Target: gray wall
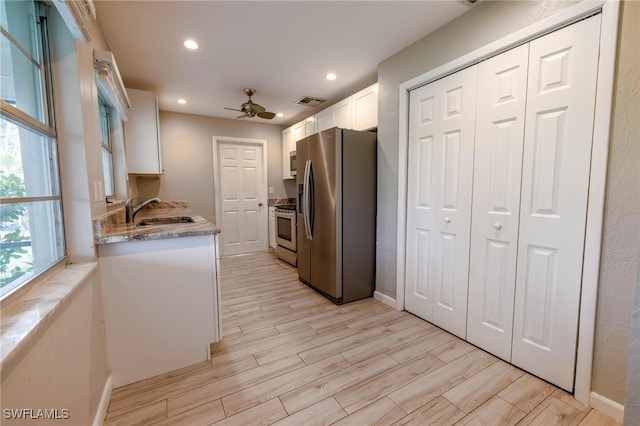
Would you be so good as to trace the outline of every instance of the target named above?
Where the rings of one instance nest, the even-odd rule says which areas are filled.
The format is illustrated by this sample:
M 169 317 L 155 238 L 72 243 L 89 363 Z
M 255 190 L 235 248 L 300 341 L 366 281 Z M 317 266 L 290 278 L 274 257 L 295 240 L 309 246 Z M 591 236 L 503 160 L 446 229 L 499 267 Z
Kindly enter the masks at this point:
M 611 139 L 610 143 L 602 253 L 598 297 L 592 385 L 594 391 L 621 404 L 625 403 L 626 370 L 629 341 L 629 326 L 638 274 L 638 256 L 640 252 L 640 156 L 640 145 L 638 138 L 640 131 L 640 2 L 633 1 L 623 3 L 617 60 L 617 69 Z
M 287 197 L 285 183 L 282 179 L 282 156 L 281 151 L 283 126 L 257 121 L 244 121 L 170 112 L 160 110 L 160 134 L 162 147 L 163 165 L 165 173 L 161 178 L 137 178 L 137 193 L 144 198 L 157 196 L 164 200 L 186 200 L 191 209 L 215 224 L 213 177 L 213 161 L 212 136 L 220 136 L 262 139 L 267 140 L 268 186 L 274 188 L 274 194 L 269 195 L 270 198 Z M 293 198 L 294 185 L 289 190 Z
M 624 3 L 626 27 L 623 37 L 620 58 L 621 63 L 631 62 L 618 77 L 617 111 L 615 115 L 607 197 L 604 243 L 597 321 L 593 374 L 593 391 L 624 405 L 626 366 L 630 314 L 638 260 L 638 181 L 637 166 L 640 162 L 638 154 L 637 72 L 638 68 L 637 2 Z M 552 1 L 530 2 L 520 1 L 502 2 L 484 1 L 465 14 L 379 64 L 378 191 L 376 290 L 393 298 L 396 294 L 397 192 L 398 172 L 399 84 L 404 82 L 568 7 L 577 2 L 571 1 Z M 630 108 L 631 96 L 635 96 L 635 112 Z

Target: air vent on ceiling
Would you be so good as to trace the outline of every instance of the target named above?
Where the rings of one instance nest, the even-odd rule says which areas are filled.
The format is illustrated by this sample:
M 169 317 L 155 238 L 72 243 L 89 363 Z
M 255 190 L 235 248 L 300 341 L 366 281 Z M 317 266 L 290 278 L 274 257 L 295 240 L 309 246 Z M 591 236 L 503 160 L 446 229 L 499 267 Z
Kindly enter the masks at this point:
M 313 107 L 317 106 L 326 101 L 325 99 L 309 96 L 305 96 L 295 101 L 295 104 L 300 105 L 311 107 Z

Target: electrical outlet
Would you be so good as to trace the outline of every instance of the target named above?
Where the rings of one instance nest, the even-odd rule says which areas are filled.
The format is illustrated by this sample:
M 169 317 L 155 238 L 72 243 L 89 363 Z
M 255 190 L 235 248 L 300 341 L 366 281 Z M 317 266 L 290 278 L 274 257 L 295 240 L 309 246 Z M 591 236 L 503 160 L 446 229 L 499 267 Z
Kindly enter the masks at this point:
M 270 195 L 274 194 L 274 188 L 272 187 L 270 187 L 268 188 L 269 192 Z

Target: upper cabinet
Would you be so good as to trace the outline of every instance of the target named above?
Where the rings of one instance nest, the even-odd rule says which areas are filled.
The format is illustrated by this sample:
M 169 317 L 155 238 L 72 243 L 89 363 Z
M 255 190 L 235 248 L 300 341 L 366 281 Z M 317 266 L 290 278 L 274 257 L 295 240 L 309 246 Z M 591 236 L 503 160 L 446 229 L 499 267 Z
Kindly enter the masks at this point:
M 334 123 L 333 112 L 331 108 L 328 108 L 318 113 L 314 116 L 316 125 L 316 132 L 320 132 L 335 126 Z
M 333 117 L 333 126 L 347 129 L 352 129 L 352 101 L 351 97 L 350 97 L 330 107 L 332 111 Z
M 339 102 L 288 128 L 283 131 L 283 146 L 282 150 L 283 166 L 283 179 L 293 179 L 297 176 L 291 174 L 290 165 L 290 152 L 296 150 L 296 142 L 301 139 L 312 134 L 334 127 L 358 130 L 369 130 L 377 127 L 378 119 L 378 84 L 376 83 Z
M 131 110 L 128 121 L 124 123 L 125 142 L 128 174 L 141 174 L 158 175 L 163 174 L 159 128 L 158 105 L 155 93 L 132 89 L 126 89 L 131 103 Z
M 355 130 L 368 130 L 377 127 L 378 121 L 378 84 L 375 84 L 355 94 L 351 97 L 352 119 L 352 128 Z
M 292 127 L 284 130 L 283 133 L 282 158 L 283 170 L 283 179 L 292 179 L 296 176 L 291 175 L 290 164 L 290 155 L 291 151 L 295 150 L 296 143 L 297 139 L 294 139 L 294 132 Z

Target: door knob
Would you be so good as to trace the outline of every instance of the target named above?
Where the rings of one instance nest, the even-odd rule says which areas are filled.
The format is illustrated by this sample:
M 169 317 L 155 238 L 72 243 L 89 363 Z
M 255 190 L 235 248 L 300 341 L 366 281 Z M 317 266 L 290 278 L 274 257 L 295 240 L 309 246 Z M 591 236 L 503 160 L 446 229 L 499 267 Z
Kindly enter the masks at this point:
M 450 217 L 445 217 L 444 220 L 445 223 L 450 223 L 451 221 Z
M 263 205 L 262 201 L 261 203 L 260 201 L 258 204 L 259 207 L 262 207 Z
M 494 227 L 496 230 L 500 230 L 502 227 L 502 225 L 498 222 L 497 221 L 494 225 Z

